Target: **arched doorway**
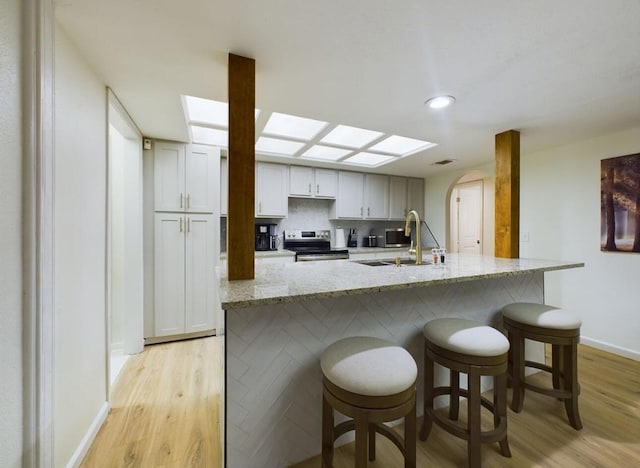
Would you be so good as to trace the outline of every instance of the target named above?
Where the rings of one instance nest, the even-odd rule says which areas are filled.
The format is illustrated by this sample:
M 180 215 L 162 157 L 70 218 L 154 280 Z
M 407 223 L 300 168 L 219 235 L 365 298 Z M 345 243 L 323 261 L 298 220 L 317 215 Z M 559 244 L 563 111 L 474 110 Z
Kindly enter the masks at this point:
M 449 190 L 448 216 L 449 222 L 449 236 L 448 245 L 451 252 L 492 255 L 494 254 L 494 182 L 493 177 L 486 173 L 479 171 L 472 171 L 454 181 Z

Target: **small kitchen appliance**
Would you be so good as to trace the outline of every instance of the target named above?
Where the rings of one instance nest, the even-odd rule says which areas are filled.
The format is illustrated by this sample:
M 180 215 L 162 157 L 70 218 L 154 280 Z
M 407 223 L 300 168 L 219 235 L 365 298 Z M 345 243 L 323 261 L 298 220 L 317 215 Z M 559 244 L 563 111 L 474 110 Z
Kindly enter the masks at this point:
M 358 242 L 356 241 L 358 240 L 357 235 L 357 229 L 355 228 L 350 228 L 349 231 L 347 246 L 350 247 L 357 247 Z
M 345 234 L 344 229 L 338 227 L 337 229 L 336 227 L 335 234 L 334 245 L 336 249 L 341 249 L 345 248 L 346 244 L 345 243 Z
M 273 251 L 277 250 L 278 246 L 277 224 L 271 223 L 266 224 L 256 224 L 255 245 L 255 251 Z
M 330 230 L 288 230 L 283 233 L 284 243 L 283 245 L 284 249 L 296 252 L 296 262 L 307 261 L 327 260 L 348 259 L 349 255 L 348 249 L 331 249 L 331 239 Z

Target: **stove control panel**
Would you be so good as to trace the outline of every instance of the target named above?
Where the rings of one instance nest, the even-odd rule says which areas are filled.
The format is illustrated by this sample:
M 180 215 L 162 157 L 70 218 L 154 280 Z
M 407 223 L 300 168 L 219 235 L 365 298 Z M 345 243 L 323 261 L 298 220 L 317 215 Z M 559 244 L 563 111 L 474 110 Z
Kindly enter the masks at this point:
M 288 231 L 284 231 L 284 239 L 287 240 L 325 240 L 330 241 L 331 236 L 330 234 L 330 230 L 290 230 Z

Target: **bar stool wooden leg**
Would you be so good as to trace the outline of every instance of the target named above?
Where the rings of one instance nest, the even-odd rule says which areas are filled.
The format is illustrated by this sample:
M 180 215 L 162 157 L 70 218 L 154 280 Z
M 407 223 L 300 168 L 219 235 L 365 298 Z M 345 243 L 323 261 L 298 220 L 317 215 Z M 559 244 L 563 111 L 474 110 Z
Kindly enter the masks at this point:
M 452 420 L 458 420 L 459 414 L 460 385 L 459 372 L 452 370 L 450 372 L 450 380 L 451 392 L 450 396 L 449 417 Z
M 551 365 L 552 369 L 552 380 L 553 388 L 557 390 L 563 388 L 562 379 L 562 370 L 564 367 L 562 364 L 562 358 L 563 354 L 561 351 L 561 346 L 556 344 L 552 344 L 552 361 Z
M 375 424 L 370 423 L 368 429 L 368 445 L 369 457 L 369 461 L 374 461 L 376 456 L 376 438 L 375 440 L 376 435 Z
M 323 413 L 322 418 L 322 468 L 333 468 L 332 460 L 333 461 L 334 438 L 333 436 L 334 424 L 333 409 L 327 401 L 323 391 L 322 408 Z
M 355 448 L 356 468 L 367 468 L 367 450 L 368 422 L 365 414 L 360 414 L 355 417 Z
M 578 408 L 578 400 L 579 388 L 577 382 L 577 340 L 573 340 L 572 345 L 563 346 L 564 350 L 563 354 L 564 374 L 564 389 L 570 393 L 570 397 L 564 400 L 565 409 L 571 426 L 578 430 L 582 429 L 582 424 Z
M 524 394 L 524 386 L 523 386 L 525 366 L 524 345 L 524 339 L 518 332 L 509 332 L 509 340 L 511 344 L 510 352 L 512 355 L 512 365 L 513 367 L 510 373 L 513 390 L 511 408 L 514 412 L 518 413 L 522 410 Z
M 471 468 L 481 467 L 481 427 L 480 380 L 480 376 L 476 369 L 472 368 L 468 375 L 468 430 L 469 434 L 468 447 L 468 461 Z
M 494 377 L 494 406 L 495 410 L 494 415 L 494 427 L 498 427 L 502 419 L 506 420 L 507 415 L 506 394 L 506 384 L 507 378 L 506 374 L 502 374 Z M 506 457 L 511 457 L 511 454 L 509 446 L 507 433 L 505 432 L 504 438 L 499 441 L 502 455 Z
M 416 468 L 416 430 L 417 428 L 415 404 L 413 410 L 405 416 L 404 450 L 405 460 L 405 468 Z
M 433 407 L 434 372 L 434 361 L 429 357 L 425 347 L 424 383 L 424 415 L 423 422 L 420 434 L 420 440 L 425 441 L 427 439 L 432 427 L 433 421 L 431 414 Z

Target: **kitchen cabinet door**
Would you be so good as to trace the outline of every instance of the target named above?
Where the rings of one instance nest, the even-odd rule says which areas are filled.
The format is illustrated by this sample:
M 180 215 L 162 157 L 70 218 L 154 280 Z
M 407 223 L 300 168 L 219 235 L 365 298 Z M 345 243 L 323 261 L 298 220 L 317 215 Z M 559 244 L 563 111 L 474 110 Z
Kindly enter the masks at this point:
M 156 213 L 155 217 L 154 264 L 155 291 L 154 298 L 154 336 L 166 336 L 184 333 L 185 327 L 185 316 L 184 312 L 185 296 L 185 238 L 184 234 L 185 228 L 185 215 L 177 213 Z
M 425 219 L 424 206 L 424 180 L 416 178 L 409 178 L 407 182 L 407 212 L 411 210 L 416 210 L 422 219 Z
M 389 219 L 389 176 L 373 174 L 367 174 L 365 179 L 364 198 L 364 217 L 368 219 Z
M 185 246 L 185 275 L 184 332 L 189 333 L 214 329 L 214 287 L 215 283 L 214 232 L 213 217 L 208 215 L 196 215 L 186 215 Z
M 220 164 L 220 205 L 220 212 L 222 216 L 226 216 L 228 213 L 228 164 L 226 158 L 222 158 Z
M 279 164 L 258 162 L 256 165 L 256 184 L 255 207 L 255 217 L 270 218 L 286 217 L 288 213 L 288 166 Z
M 389 180 L 390 191 L 389 214 L 389 219 L 396 220 L 404 220 L 407 213 L 407 179 L 403 177 L 399 177 L 391 176 Z
M 155 280 L 154 309 L 154 336 L 159 337 L 210 330 L 214 328 L 215 310 L 214 297 L 215 277 L 214 230 L 213 215 L 174 213 L 156 213 L 155 218 L 154 275 Z
M 156 148 L 154 154 L 154 183 L 155 211 L 191 212 L 198 213 L 213 213 L 214 204 L 217 196 L 215 192 L 218 188 L 215 179 L 217 161 L 213 158 L 219 158 L 219 149 L 211 147 L 188 145 L 166 142 L 156 142 Z
M 314 169 L 315 183 L 315 196 L 319 198 L 336 198 L 337 192 L 337 170 L 316 168 Z
M 213 213 L 216 196 L 215 191 L 220 190 L 214 178 L 215 170 L 214 171 L 215 158 L 220 159 L 218 148 L 192 145 L 188 145 L 186 149 L 185 162 L 185 190 L 186 194 L 185 207 L 186 211 L 192 213 Z
M 344 171 L 338 171 L 338 193 L 336 198 L 334 218 L 355 219 L 362 219 L 363 215 L 363 208 L 364 174 L 360 173 Z
M 155 211 L 184 211 L 185 207 L 185 186 L 186 182 L 185 177 L 185 156 L 186 152 L 184 144 L 157 141 L 155 145 L 154 158 L 154 199 Z
M 301 166 L 289 166 L 289 179 L 290 185 L 289 196 L 294 197 L 312 197 L 314 194 L 314 179 L 313 168 Z

